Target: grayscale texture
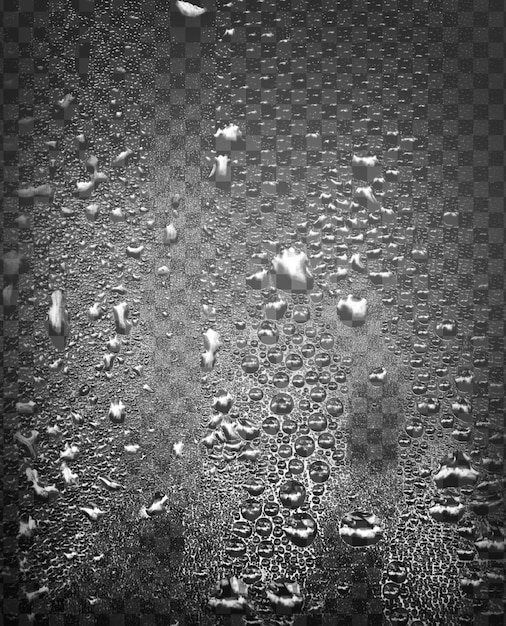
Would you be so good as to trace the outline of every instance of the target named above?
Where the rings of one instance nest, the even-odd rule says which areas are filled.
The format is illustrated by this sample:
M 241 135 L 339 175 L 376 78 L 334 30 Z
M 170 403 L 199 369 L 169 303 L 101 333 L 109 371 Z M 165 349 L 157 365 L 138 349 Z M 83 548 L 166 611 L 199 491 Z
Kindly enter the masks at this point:
M 2 7 L 3 305 L 3 475 L 2 624 L 51 625 L 365 625 L 454 626 L 504 624 L 504 8 L 502 0 L 205 0 L 197 4 L 167 0 L 4 0 Z

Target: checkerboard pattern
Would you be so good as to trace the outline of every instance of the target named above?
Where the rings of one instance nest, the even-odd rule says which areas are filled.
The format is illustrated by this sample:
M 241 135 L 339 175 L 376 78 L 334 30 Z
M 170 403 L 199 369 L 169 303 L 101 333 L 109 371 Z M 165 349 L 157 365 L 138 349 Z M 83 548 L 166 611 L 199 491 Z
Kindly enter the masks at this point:
M 4 450 L 2 456 L 3 513 L 2 590 L 8 610 L 17 613 L 18 607 L 17 594 L 19 581 L 16 555 L 18 510 L 18 450 L 14 447 L 12 438 L 17 428 L 16 402 L 25 391 L 19 372 L 24 367 L 31 368 L 29 340 L 20 338 L 21 331 L 31 333 L 31 319 L 33 312 L 28 300 L 31 286 L 30 273 L 18 263 L 20 259 L 30 254 L 32 242 L 23 223 L 17 219 L 20 213 L 18 202 L 12 195 L 20 176 L 30 175 L 33 164 L 29 155 L 31 141 L 27 135 L 34 124 L 30 99 L 30 89 L 33 78 L 33 68 L 27 54 L 30 40 L 30 20 L 19 15 L 15 6 L 6 6 L 2 22 L 4 39 L 2 66 L 4 85 L 2 96 L 3 119 L 2 126 L 3 207 L 2 216 L 3 297 L 2 308 L 2 413 Z M 28 147 L 28 155 L 20 157 L 20 148 Z M 24 97 L 19 96 L 24 87 Z
M 501 0 L 315 0 L 249 0 L 206 2 L 201 18 L 185 19 L 171 1 L 145 0 L 141 6 L 130 0 L 4 0 L 2 11 L 3 302 L 2 329 L 3 500 L 2 609 L 5 624 L 25 623 L 33 610 L 35 623 L 214 624 L 203 607 L 217 571 L 226 515 L 234 513 L 234 496 L 223 506 L 223 519 L 199 500 L 199 490 L 211 492 L 197 442 L 200 421 L 209 408 L 199 366 L 203 331 L 215 326 L 225 339 L 216 370 L 225 381 L 235 379 L 232 347 L 236 317 L 257 304 L 243 282 L 266 231 L 284 247 L 300 241 L 299 222 L 316 219 L 322 209 L 321 196 L 337 189 L 371 211 L 370 201 L 356 190 L 382 176 L 387 180 L 381 206 L 396 213 L 394 226 L 383 212 L 380 233 L 392 256 L 405 257 L 408 271 L 398 272 L 397 286 L 379 291 L 358 276 L 355 285 L 370 300 L 371 316 L 366 328 L 348 329 L 336 320 L 335 304 L 322 310 L 341 350 L 339 393 L 345 405 L 347 461 L 362 502 L 376 497 L 385 520 L 385 547 L 365 553 L 338 548 L 332 525 L 355 499 L 336 492 L 314 569 L 307 577 L 305 595 L 319 610 L 293 618 L 296 624 L 379 624 L 408 610 L 411 619 L 448 623 L 486 623 L 477 602 L 462 600 L 451 547 L 456 540 L 450 529 L 439 534 L 394 516 L 398 501 L 408 512 L 412 496 L 402 477 L 410 473 L 409 456 L 403 447 L 405 418 L 416 414 L 417 377 L 410 363 L 417 322 L 412 312 L 426 299 L 431 316 L 458 319 L 460 342 L 450 361 L 455 373 L 473 367 L 473 407 L 491 439 L 501 437 L 504 402 L 504 8 Z M 51 515 L 66 517 L 58 537 L 43 534 L 52 521 L 47 508 L 32 502 L 21 467 L 26 460 L 13 438 L 17 430 L 45 429 L 49 415 L 66 416 L 76 408 L 92 420 L 93 410 L 75 395 L 83 372 L 71 361 L 66 379 L 48 346 L 44 325 L 53 289 L 68 291 L 72 331 L 93 332 L 79 316 L 112 280 L 127 284 L 128 298 L 141 315 L 126 349 L 144 366 L 144 379 L 154 392 L 139 391 L 142 407 L 130 423 L 145 457 L 117 463 L 129 485 L 131 501 L 97 531 L 87 527 L 89 545 L 104 548 L 108 586 L 122 586 L 122 568 L 137 568 L 152 598 L 119 597 L 93 603 L 105 581 L 101 575 L 71 557 L 67 568 L 54 568 L 70 550 L 82 500 L 65 492 Z M 113 529 L 139 505 L 142 489 L 169 491 L 172 503 L 170 523 L 139 534 L 138 550 Z M 104 228 L 111 246 L 94 252 L 92 231 L 74 194 L 76 182 L 88 180 L 90 168 L 108 174 L 107 191 L 98 191 L 101 215 L 96 228 Z M 387 602 L 380 591 L 390 559 L 401 559 L 411 572 L 399 600 Z M 32 512 L 42 526 L 41 538 L 27 549 L 18 536 L 20 514 Z M 100 468 L 104 425 L 76 437 L 94 451 L 88 465 Z M 146 240 L 146 264 L 124 256 L 123 249 L 140 234 Z M 109 253 L 110 275 L 89 291 L 85 278 Z M 244 135 L 236 144 L 214 137 L 217 129 L 236 122 Z M 93 365 L 98 343 L 81 347 L 88 381 L 95 383 Z M 42 454 L 38 467 L 47 485 L 62 479 Z M 29 603 L 26 594 L 41 587 L 41 573 L 47 572 L 51 593 Z M 111 160 L 127 147 L 134 152 L 128 169 L 110 167 Z M 385 366 L 388 382 L 376 388 L 367 381 L 373 367 Z M 354 154 L 378 156 L 376 168 L 351 167 Z M 177 244 L 163 245 L 160 232 L 171 222 L 179 232 Z M 172 445 L 182 440 L 196 467 L 173 456 Z M 413 444 L 419 462 L 434 463 L 432 448 Z M 20 415 L 15 403 L 35 400 L 35 415 Z M 128 224 L 108 222 L 112 204 L 125 215 Z M 125 395 L 133 379 L 116 377 L 111 385 Z M 218 156 L 229 160 L 224 174 L 210 174 Z M 423 581 L 433 581 L 434 567 L 445 582 L 426 589 Z M 216 319 L 201 315 L 202 303 L 216 308 Z M 72 247 L 70 258 L 61 258 L 61 241 Z M 104 413 L 109 397 L 97 397 L 98 407 Z M 81 465 L 84 485 L 92 486 L 86 467 Z M 26 556 L 32 567 L 24 572 L 18 559 Z M 197 581 L 191 566 L 208 573 Z M 424 367 L 440 365 L 422 354 Z M 85 165 L 91 153 L 97 157 L 97 166 Z M 422 536 L 414 550 L 407 539 Z M 74 586 L 62 584 L 69 571 Z M 376 244 L 359 249 L 366 256 Z M 68 240 L 71 229 L 81 236 Z M 48 459 L 54 452 L 42 445 Z

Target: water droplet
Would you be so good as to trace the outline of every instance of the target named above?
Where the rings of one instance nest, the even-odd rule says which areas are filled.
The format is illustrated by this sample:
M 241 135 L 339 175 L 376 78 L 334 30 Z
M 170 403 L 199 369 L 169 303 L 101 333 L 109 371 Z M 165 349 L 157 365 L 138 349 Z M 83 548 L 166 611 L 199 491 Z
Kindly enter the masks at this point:
M 248 393 L 249 397 L 252 401 L 258 402 L 262 400 L 264 396 L 263 390 L 261 388 L 255 387 L 250 389 Z
M 304 305 L 295 305 L 292 312 L 292 317 L 295 322 L 302 324 L 308 321 L 310 317 L 310 311 L 308 306 Z
M 338 301 L 337 307 L 337 311 L 340 319 L 345 326 L 356 327 L 362 326 L 365 323 L 367 315 L 367 299 L 349 295 L 346 299 L 342 298 Z
M 277 393 L 271 400 L 270 409 L 274 414 L 279 415 L 285 415 L 291 413 L 294 407 L 294 402 L 292 396 L 286 393 Z
M 279 371 L 274 374 L 272 381 L 275 387 L 280 388 L 285 388 L 289 385 L 290 379 L 287 373 L 282 371 Z
M 276 323 L 272 321 L 268 320 L 264 320 L 260 325 L 257 333 L 259 338 L 261 342 L 267 345 L 272 345 L 277 343 L 279 338 L 279 332 Z
M 241 364 L 243 370 L 247 373 L 253 373 L 258 371 L 260 364 L 259 360 L 257 356 L 252 354 L 244 357 Z
M 298 455 L 304 458 L 308 457 L 312 455 L 315 449 L 315 443 L 312 437 L 304 435 L 299 437 L 295 440 L 295 450 Z
M 424 431 L 424 426 L 422 421 L 418 418 L 412 418 L 408 419 L 405 426 L 406 433 L 413 438 L 418 438 L 422 436 Z
M 293 353 L 289 353 L 285 359 L 285 364 L 287 368 L 291 371 L 295 371 L 300 369 L 303 365 L 303 361 L 299 354 Z
M 313 542 L 317 533 L 317 524 L 311 515 L 304 513 L 296 513 L 286 519 L 283 528 L 286 535 L 294 545 L 305 548 Z
M 319 460 L 312 463 L 309 467 L 309 476 L 312 481 L 316 483 L 321 484 L 327 481 L 330 475 L 330 467 L 327 462 L 322 460 Z
M 456 451 L 447 456 L 440 462 L 440 466 L 434 477 L 434 481 L 437 487 L 441 489 L 452 488 L 457 488 L 475 484 L 478 478 L 479 473 L 471 467 L 471 458 L 465 453 L 461 451 Z
M 326 404 L 327 411 L 331 416 L 336 417 L 342 415 L 344 411 L 344 407 L 341 401 L 337 398 L 329 398 Z
M 372 513 L 360 510 L 355 510 L 345 515 L 341 520 L 339 531 L 341 538 L 349 545 L 353 547 L 363 547 L 373 545 L 379 542 L 383 536 L 383 531 L 380 525 L 379 519 Z
M 281 485 L 279 492 L 279 497 L 281 504 L 287 508 L 295 509 L 302 506 L 306 498 L 306 490 L 303 484 L 294 480 L 289 480 Z
M 273 416 L 269 416 L 263 420 L 262 425 L 264 431 L 269 435 L 274 436 L 279 432 L 280 428 L 280 423 L 277 418 Z
M 241 513 L 244 518 L 249 521 L 255 521 L 261 515 L 262 511 L 262 504 L 260 501 L 253 499 L 248 499 L 242 504 L 241 509 Z

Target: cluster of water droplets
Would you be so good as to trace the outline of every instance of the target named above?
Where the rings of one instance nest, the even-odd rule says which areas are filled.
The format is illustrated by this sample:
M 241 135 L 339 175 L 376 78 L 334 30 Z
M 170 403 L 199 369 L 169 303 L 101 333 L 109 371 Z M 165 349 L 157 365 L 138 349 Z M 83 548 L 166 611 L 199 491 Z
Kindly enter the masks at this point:
M 7 454 L 10 469 L 19 475 L 20 490 L 17 509 L 8 508 L 8 525 L 16 525 L 17 543 L 12 567 L 20 592 L 20 614 L 28 614 L 31 621 L 49 608 L 43 602 L 68 592 L 68 576 L 106 566 L 117 573 L 103 534 L 108 524 L 121 542 L 126 518 L 134 525 L 166 512 L 168 498 L 150 478 L 147 498 L 142 492 L 132 500 L 125 494 L 154 448 L 154 423 L 144 424 L 138 398 L 147 403 L 154 393 L 149 325 L 153 319 L 144 299 L 154 285 L 166 286 L 172 249 L 178 240 L 179 194 L 173 194 L 161 216 L 154 212 L 147 182 L 149 106 L 138 92 L 141 85 L 142 49 L 146 52 L 145 27 L 137 28 L 140 15 L 128 1 L 113 14 L 89 1 L 72 9 L 65 3 L 53 3 L 47 25 L 41 12 L 39 18 L 53 47 L 45 41 L 33 41 L 35 75 L 42 79 L 31 84 L 32 103 L 21 106 L 19 123 L 21 178 L 9 185 L 7 203 L 15 204 L 17 241 L 3 257 L 5 319 L 19 329 L 20 364 L 9 355 L 5 391 L 9 404 L 7 425 L 18 454 Z M 87 586 L 81 601 L 86 612 L 100 600 L 101 591 Z M 181 456 L 183 444 L 175 441 L 170 456 Z M 32 159 L 31 178 L 23 177 Z
M 342 354 L 331 325 L 322 319 L 324 294 L 333 298 L 333 255 L 319 281 L 314 274 L 319 259 L 305 253 L 306 245 L 283 246 L 280 241 L 263 240 L 264 252 L 253 255 L 252 262 L 261 268 L 245 276 L 249 291 L 249 321 L 236 320 L 233 329 L 236 339 L 228 348 L 228 355 L 217 356 L 217 362 L 226 357 L 233 367 L 228 388 L 220 388 L 212 373 L 205 376 L 204 383 L 213 394 L 211 411 L 202 440 L 217 473 L 232 472 L 243 499 L 224 545 L 227 558 L 224 563 L 239 581 L 253 586 L 255 600 L 264 585 L 296 585 L 297 593 L 284 589 L 281 599 L 270 591 L 265 591 L 275 612 L 292 614 L 300 611 L 303 601 L 304 580 L 314 566 L 313 543 L 318 536 L 320 518 L 326 509 L 327 485 L 349 470 L 347 405 L 348 381 L 353 358 Z M 346 545 L 361 548 L 376 544 L 384 536 L 381 522 L 373 512 L 351 509 L 339 522 L 339 536 Z M 366 324 L 367 298 L 350 294 L 335 300 L 335 310 L 341 324 L 353 330 Z M 310 228 L 308 222 L 301 225 L 299 236 L 307 244 L 301 233 L 309 230 L 315 242 L 326 224 L 327 240 L 335 244 L 331 234 L 345 223 L 335 205 L 326 215 L 327 197 L 323 209 Z M 223 583 L 209 602 L 219 612 L 234 607 L 234 611 L 252 610 L 249 603 L 238 601 L 236 586 Z M 370 374 L 370 384 L 381 385 L 386 375 L 384 368 L 378 368 Z M 355 237 L 346 228 L 341 237 Z M 353 256 L 345 263 L 353 268 Z
M 503 367 L 490 347 L 494 335 L 491 318 L 481 295 L 488 287 L 478 283 L 476 293 L 466 284 L 452 250 L 460 246 L 472 257 L 472 241 L 456 207 L 430 209 L 437 233 L 416 226 L 422 219 L 399 192 L 403 166 L 423 144 L 421 138 L 402 136 L 394 127 L 376 133 L 380 143 L 373 150 L 358 136 L 349 159 L 328 170 L 303 201 L 291 197 L 290 212 L 277 206 L 280 181 L 266 181 L 256 209 L 220 194 L 208 204 L 202 239 L 213 242 L 215 255 L 202 278 L 204 312 L 203 391 L 208 403 L 200 441 L 217 484 L 231 479 L 239 502 L 223 540 L 222 578 L 208 603 L 217 613 L 269 611 L 288 615 L 306 609 L 303 587 L 323 546 L 322 528 L 331 497 L 350 473 L 350 386 L 355 360 L 339 343 L 343 337 L 357 346 L 373 323 L 379 325 L 383 340 L 403 376 L 402 419 L 398 425 L 396 477 L 401 494 L 394 520 L 381 519 L 377 509 L 350 508 L 333 521 L 343 546 L 362 551 L 379 545 L 383 558 L 381 597 L 391 624 L 449 623 L 502 622 L 504 582 L 503 384 L 491 370 Z M 138 124 L 123 120 L 139 106 L 126 84 L 140 87 L 142 45 L 135 37 L 137 17 L 126 9 L 122 14 L 134 43 L 103 44 L 108 21 L 88 32 L 102 57 L 90 74 L 90 84 L 106 72 L 112 81 L 98 98 L 89 85 L 60 85 L 48 131 L 40 133 L 37 107 L 23 109 L 18 120 L 21 137 L 35 137 L 42 165 L 14 190 L 20 211 L 15 221 L 21 244 L 3 257 L 3 308 L 13 319 L 26 304 L 35 309 L 34 338 L 21 338 L 21 351 L 35 356 L 13 379 L 7 366 L 6 387 L 14 406 L 13 439 L 22 457 L 20 512 L 6 511 L 18 529 L 17 559 L 28 608 L 61 581 L 65 563 L 101 563 L 104 553 L 90 554 L 95 525 L 113 513 L 126 478 L 137 475 L 151 448 L 153 428 L 141 422 L 136 402 L 154 393 L 144 378 L 151 347 L 142 345 L 151 332 L 140 314 L 148 278 L 164 290 L 171 277 L 171 254 L 180 238 L 179 194 L 154 215 L 145 189 L 148 137 Z M 209 178 L 218 184 L 235 184 L 248 166 L 226 151 L 245 135 L 241 119 L 220 124 L 215 136 L 226 147 L 214 156 Z M 164 513 L 169 497 L 152 484 L 154 495 L 149 504 L 135 501 L 135 520 L 149 521 Z M 387 363 L 371 363 L 366 382 L 378 396 L 396 374 Z M 360 119 L 365 133 L 381 123 L 381 114 Z M 22 278 L 29 268 L 36 285 L 31 296 Z M 69 15 L 61 34 L 53 32 L 55 46 L 77 16 Z M 30 267 L 29 257 L 43 259 L 48 246 L 47 266 Z M 174 457 L 183 454 L 181 441 L 173 447 Z M 289 61 L 278 58 L 280 77 Z
M 497 593 L 504 576 L 496 565 L 504 550 L 502 457 L 503 435 L 497 418 L 501 405 L 502 385 L 487 382 L 486 321 L 459 320 L 455 291 L 443 290 L 439 262 L 429 254 L 432 244 L 421 229 L 414 228 L 411 208 L 399 208 L 395 193 L 399 170 L 396 166 L 399 153 L 410 154 L 417 138 L 401 138 L 396 131 L 384 136 L 383 164 L 377 157 L 354 156 L 351 166 L 355 182 L 334 181 L 333 192 L 321 192 L 318 205 L 309 199 L 305 219 L 300 219 L 279 239 L 273 240 L 268 213 L 248 217 L 256 245 L 245 280 L 250 290 L 246 307 L 251 321 L 236 321 L 236 349 L 227 348 L 242 370 L 230 377 L 230 393 L 239 399 L 226 424 L 211 418 L 205 441 L 213 461 L 222 472 L 228 463 L 245 463 L 253 474 L 256 493 L 248 492 L 225 546 L 235 573 L 241 577 L 243 566 L 252 564 L 276 579 L 278 557 L 284 560 L 283 572 L 290 573 L 292 559 L 303 559 L 316 536 L 327 486 L 346 459 L 346 369 L 334 336 L 322 320 L 323 305 L 333 301 L 336 319 L 356 333 L 367 323 L 372 292 L 376 291 L 384 309 L 378 312 L 385 344 L 398 362 L 407 396 L 401 400 L 404 413 L 398 437 L 399 520 L 394 520 L 386 547 L 382 594 L 386 618 L 392 623 L 422 622 L 437 614 L 466 623 L 472 610 L 497 621 L 502 613 Z M 382 521 L 371 511 L 351 511 L 340 520 L 340 538 L 354 547 L 367 547 L 383 539 Z M 448 211 L 437 216 L 445 238 L 455 237 L 459 222 L 456 212 Z M 380 391 L 391 377 L 386 365 L 369 368 L 368 383 Z M 307 559 L 297 582 L 303 581 L 312 561 Z M 424 576 L 417 574 L 417 559 L 423 562 Z M 431 593 L 437 582 L 445 591 Z M 418 599 L 426 594 L 430 601 L 422 605 Z M 448 575 L 457 564 L 459 575 Z M 270 513 L 280 505 L 280 514 Z

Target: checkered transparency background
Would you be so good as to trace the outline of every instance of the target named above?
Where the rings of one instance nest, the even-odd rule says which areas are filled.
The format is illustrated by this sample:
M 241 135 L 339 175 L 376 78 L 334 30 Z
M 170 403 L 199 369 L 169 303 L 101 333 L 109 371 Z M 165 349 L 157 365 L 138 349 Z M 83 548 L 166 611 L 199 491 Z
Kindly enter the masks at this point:
M 60 243 L 66 228 L 57 216 L 70 189 L 63 171 L 54 200 L 16 198 L 15 189 L 47 182 L 38 170 L 48 157 L 44 141 L 73 141 L 78 132 L 85 132 L 99 157 L 119 150 L 118 137 L 126 133 L 147 154 L 144 203 L 149 204 L 158 230 L 172 219 L 181 236 L 171 251 L 170 276 L 165 284 L 145 279 L 135 292 L 142 303 L 146 376 L 157 393 L 143 400 L 143 426 L 157 426 L 149 446 L 170 449 L 175 441 L 197 432 L 203 410 L 198 355 L 201 349 L 201 274 L 221 256 L 202 229 L 212 215 L 213 203 L 252 216 L 261 214 L 284 244 L 295 225 L 293 216 L 317 200 L 328 177 L 351 179 L 351 153 L 359 142 L 373 153 L 386 149 L 385 133 L 396 132 L 413 147 L 398 152 L 395 206 L 406 210 L 406 245 L 428 248 L 428 289 L 439 291 L 471 334 L 474 326 L 487 329 L 489 385 L 499 389 L 504 379 L 504 8 L 500 0 L 284 1 L 206 3 L 207 14 L 190 22 L 171 3 L 151 0 L 142 3 L 114 0 L 92 3 L 85 1 L 4 0 L 2 7 L 3 57 L 2 64 L 3 254 L 16 249 L 30 260 L 29 272 L 3 280 L 19 289 L 18 307 L 3 314 L 3 525 L 4 613 L 12 624 L 16 614 L 29 612 L 16 575 L 19 519 L 26 503 L 19 496 L 22 457 L 12 439 L 19 426 L 15 403 L 34 398 L 42 412 L 63 411 L 76 389 L 65 383 L 48 396 L 32 382 L 44 363 L 44 344 L 36 333 L 43 325 Z M 339 338 L 344 354 L 353 355 L 356 375 L 350 387 L 350 448 L 355 463 L 380 471 L 397 463 L 397 435 L 403 419 L 403 395 L 409 381 L 409 369 L 390 355 L 399 375 L 379 395 L 369 396 L 365 383 L 371 354 L 380 354 L 378 323 L 358 346 L 346 331 Z M 197 623 L 203 617 L 186 611 L 194 603 L 183 575 L 177 576 L 156 610 L 121 599 L 109 612 L 119 624 L 144 612 L 141 623 L 162 623 L 168 613 L 181 623 Z M 376 589 L 365 588 L 358 576 L 353 599 L 339 602 L 329 594 L 325 611 L 342 621 L 354 614 L 354 624 L 380 623 L 382 612 Z M 184 510 L 177 510 L 163 536 L 170 547 L 166 567 L 178 568 L 185 551 L 196 549 L 200 536 L 183 532 Z M 234 263 L 246 273 L 252 252 L 251 223 L 233 222 L 222 225 Z M 369 567 L 369 582 L 381 563 L 337 563 L 329 547 L 309 588 L 317 589 L 327 575 L 353 579 L 352 572 Z M 168 483 L 180 480 L 186 491 L 203 484 L 202 476 L 184 477 L 184 470 L 157 458 L 152 469 Z M 69 92 L 79 93 L 80 123 L 53 115 L 56 101 Z M 240 120 L 244 142 L 230 150 L 213 137 L 217 128 Z M 229 179 L 218 182 L 208 179 L 216 150 L 234 161 Z M 78 601 L 42 606 L 59 623 L 75 623 L 70 613 L 78 611 Z M 110 93 L 117 86 L 130 106 L 122 120 L 111 116 Z M 151 273 L 167 262 L 167 250 L 154 242 L 150 249 Z M 154 490 L 159 486 L 139 468 L 132 475 L 136 487 L 147 481 Z M 232 321 L 233 304 L 218 302 L 220 319 Z M 458 225 L 442 228 L 444 212 L 458 213 Z M 137 208 L 128 202 L 128 189 L 114 201 L 126 211 Z M 500 393 L 486 409 L 499 415 L 504 407 Z M 72 181 L 79 177 L 78 164 L 66 163 Z M 175 193 L 183 198 L 177 215 L 170 207 Z M 228 285 L 234 297 L 241 298 L 241 286 Z M 37 558 L 51 560 L 51 546 Z M 31 227 L 26 227 L 21 215 L 29 215 Z M 69 290 L 79 293 L 79 279 Z

